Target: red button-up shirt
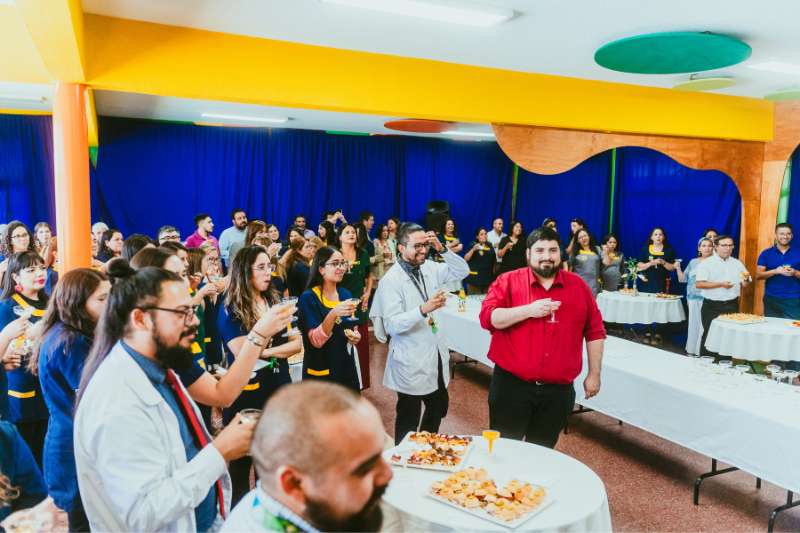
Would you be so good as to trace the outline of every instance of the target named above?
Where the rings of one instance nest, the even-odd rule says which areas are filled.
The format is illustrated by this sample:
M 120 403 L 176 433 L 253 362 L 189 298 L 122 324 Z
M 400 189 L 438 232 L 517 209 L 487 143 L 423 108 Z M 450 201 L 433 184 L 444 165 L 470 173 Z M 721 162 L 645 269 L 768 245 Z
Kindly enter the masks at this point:
M 480 313 L 480 324 L 493 335 L 488 356 L 491 361 L 520 378 L 530 382 L 538 381 L 555 384 L 569 384 L 581 373 L 583 359 L 583 339 L 588 342 L 606 338 L 602 317 L 592 293 L 587 284 L 577 275 L 559 269 L 549 291 L 545 289 L 538 281 L 529 267 L 502 274 L 490 288 Z M 491 326 L 491 315 L 495 309 L 519 307 L 547 297 L 562 304 L 555 313 L 556 323 L 549 323 L 550 316 L 526 319 L 508 328 L 501 330 Z

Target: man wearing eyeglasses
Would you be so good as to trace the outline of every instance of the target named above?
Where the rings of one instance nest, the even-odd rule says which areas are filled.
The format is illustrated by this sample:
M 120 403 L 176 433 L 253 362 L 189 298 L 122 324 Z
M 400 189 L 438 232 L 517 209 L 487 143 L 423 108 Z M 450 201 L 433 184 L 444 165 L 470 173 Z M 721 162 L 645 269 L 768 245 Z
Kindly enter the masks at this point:
M 442 245 L 435 234 L 414 223 L 405 223 L 398 226 L 397 237 L 399 256 L 397 265 L 385 274 L 377 290 L 370 313 L 376 338 L 384 344 L 391 335 L 383 385 L 398 392 L 398 401 L 396 409 L 395 440 L 399 445 L 409 431 L 438 432 L 441 420 L 446 416 L 449 403 L 447 388 L 449 380 L 449 353 L 446 336 L 442 326 L 441 308 L 446 304 L 446 292 L 439 289 L 442 285 L 464 279 L 469 273 L 469 267 L 465 260 Z M 430 248 L 434 248 L 445 261 L 441 263 L 425 260 Z M 420 422 L 423 403 L 426 408 Z
M 750 275 L 744 265 L 737 259 L 731 256 L 735 246 L 732 236 L 722 234 L 714 240 L 716 253 L 702 262 L 698 268 L 696 279 L 696 287 L 700 290 L 704 299 L 701 310 L 701 317 L 703 328 L 701 343 L 701 356 L 713 356 L 722 359 L 731 359 L 731 356 L 723 356 L 710 352 L 705 345 L 711 322 L 722 314 L 739 313 L 739 298 L 742 286 L 747 286 L 751 281 Z
M 167 225 L 161 227 L 158 231 L 157 235 L 157 239 L 159 246 L 167 242 L 173 241 L 178 242 L 180 241 L 180 233 L 178 229 L 173 226 Z

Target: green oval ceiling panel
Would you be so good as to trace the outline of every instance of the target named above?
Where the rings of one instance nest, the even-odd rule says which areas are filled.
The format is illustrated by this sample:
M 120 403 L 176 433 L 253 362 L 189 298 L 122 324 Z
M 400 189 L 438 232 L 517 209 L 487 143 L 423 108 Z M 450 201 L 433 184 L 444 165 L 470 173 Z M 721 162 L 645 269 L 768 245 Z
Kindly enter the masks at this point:
M 794 86 L 788 87 L 766 95 L 765 94 L 764 99 L 772 101 L 783 101 L 800 100 L 800 85 L 796 85 Z
M 735 79 L 722 77 L 724 78 L 715 78 L 693 79 L 675 85 L 672 89 L 686 91 L 703 91 L 723 89 L 735 85 Z
M 610 43 L 600 48 L 595 54 L 596 63 L 611 70 L 622 72 L 640 74 L 673 74 L 705 71 L 732 66 L 749 58 L 752 52 L 751 47 L 745 43 L 733 38 L 706 33 L 660 33 L 631 37 Z

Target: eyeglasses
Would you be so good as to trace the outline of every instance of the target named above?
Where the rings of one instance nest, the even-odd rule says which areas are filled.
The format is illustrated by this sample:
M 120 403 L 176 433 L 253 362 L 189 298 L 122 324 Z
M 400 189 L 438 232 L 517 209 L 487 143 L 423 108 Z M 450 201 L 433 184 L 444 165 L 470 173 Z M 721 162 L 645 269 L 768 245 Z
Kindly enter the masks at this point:
M 179 241 L 180 239 L 180 237 L 176 235 L 167 235 L 169 236 L 164 236 L 159 239 L 163 242 L 164 241 Z
M 425 250 L 429 249 L 432 245 L 429 243 L 419 243 L 415 244 L 407 244 L 403 246 L 409 247 L 416 251 Z
M 732 249 L 736 246 L 733 244 L 720 244 L 718 246 L 722 247 L 723 248 L 727 248 Z
M 189 326 L 196 315 L 198 309 L 197 305 L 186 310 L 182 310 L 163 308 L 152 306 L 150 307 L 139 308 L 143 311 L 158 310 L 178 314 L 184 315 L 184 325 Z
M 263 273 L 267 272 L 272 273 L 274 270 L 274 265 L 270 264 L 269 264 L 254 268 L 250 269 L 255 272 Z
M 207 258 L 207 261 L 210 263 L 218 263 L 220 260 L 220 258 L 216 257 L 218 258 Z
M 21 234 L 17 235 L 13 235 L 12 234 L 11 239 L 19 239 L 28 238 L 28 235 L 26 234 Z
M 346 261 L 335 261 L 331 262 L 325 263 L 326 266 L 332 266 L 336 269 L 344 269 L 348 268 L 348 262 Z

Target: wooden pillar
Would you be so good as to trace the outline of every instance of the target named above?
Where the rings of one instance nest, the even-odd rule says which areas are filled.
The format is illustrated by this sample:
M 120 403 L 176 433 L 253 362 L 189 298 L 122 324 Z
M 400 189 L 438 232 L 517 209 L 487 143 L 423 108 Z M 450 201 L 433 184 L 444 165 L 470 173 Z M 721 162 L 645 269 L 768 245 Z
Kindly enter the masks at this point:
M 53 82 L 53 107 L 54 165 L 57 231 L 59 243 L 59 272 L 63 273 L 74 268 L 91 268 L 91 223 L 89 157 L 85 94 L 86 86 L 81 84 Z

